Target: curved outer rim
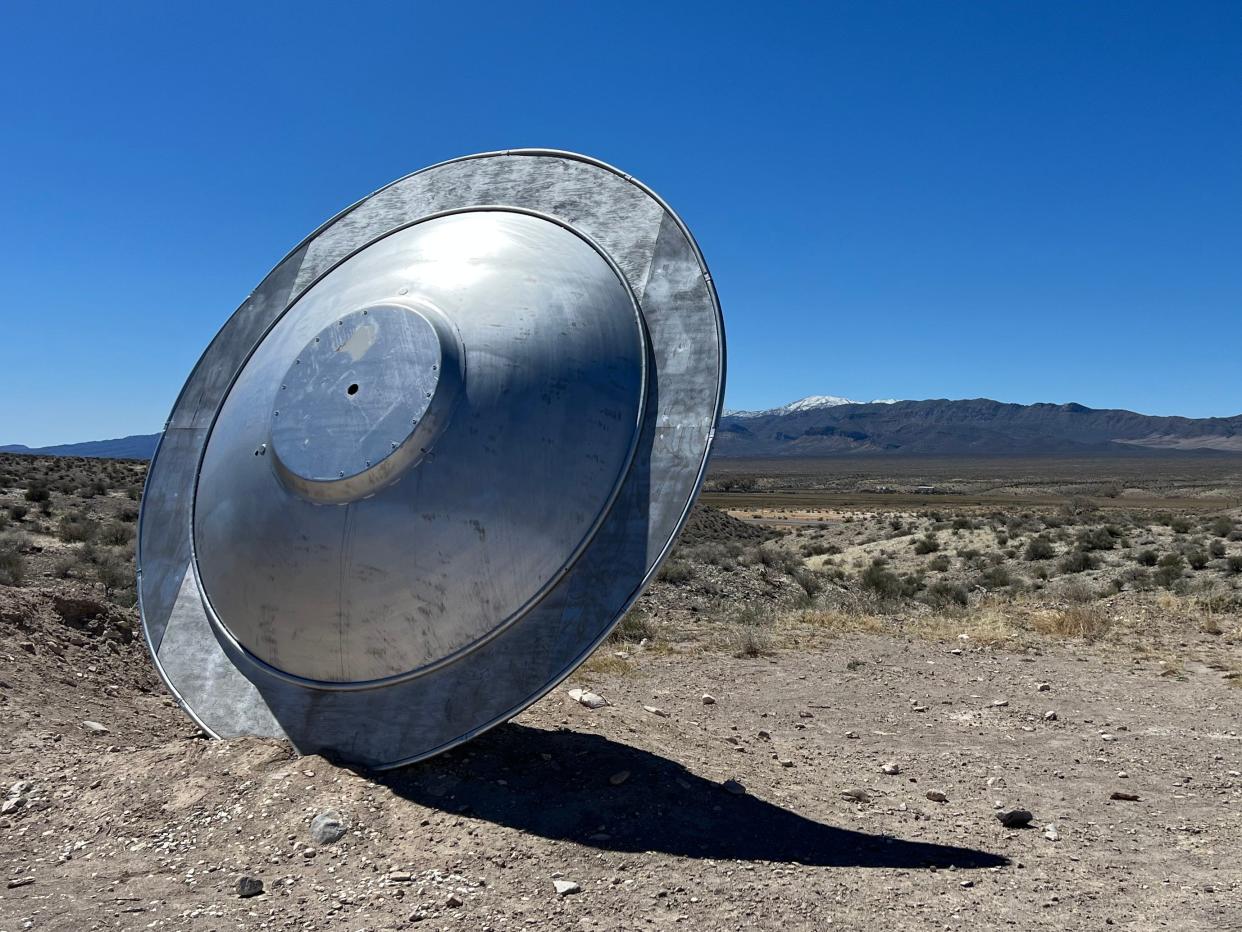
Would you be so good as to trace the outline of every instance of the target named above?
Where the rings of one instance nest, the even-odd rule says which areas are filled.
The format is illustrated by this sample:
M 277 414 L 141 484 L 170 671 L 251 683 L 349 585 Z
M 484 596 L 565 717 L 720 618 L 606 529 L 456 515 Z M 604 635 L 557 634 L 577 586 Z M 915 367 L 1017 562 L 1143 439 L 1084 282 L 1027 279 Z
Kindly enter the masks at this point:
M 717 393 L 712 420 L 696 477 L 682 513 L 667 541 L 648 571 L 597 639 L 572 659 L 557 676 L 550 678 L 546 685 L 504 713 L 452 740 L 424 752 L 374 766 L 374 770 L 395 769 L 435 756 L 472 739 L 521 713 L 565 681 L 603 642 L 645 590 L 666 560 L 686 523 L 703 484 L 723 407 L 727 370 L 727 340 L 719 299 L 714 281 L 700 247 L 685 222 L 656 192 L 633 176 L 603 161 L 571 151 L 546 148 L 518 148 L 483 152 L 441 161 L 395 179 L 343 209 L 323 223 L 292 248 L 271 269 L 278 268 L 339 220 L 376 195 L 409 178 L 450 164 L 484 158 L 507 156 L 549 157 L 581 162 L 610 172 L 636 187 L 658 204 L 677 226 L 691 247 L 701 268 L 714 313 L 719 348 L 716 383 Z M 146 625 L 143 606 L 141 550 L 140 546 L 136 552 L 137 589 L 142 635 L 149 654 L 163 683 L 186 714 L 211 738 L 222 737 L 204 723 L 183 698 L 164 671 Z M 206 348 L 178 393 L 149 464 L 156 462 L 171 420 L 206 353 Z M 207 344 L 208 349 L 221 334 L 233 316 L 235 310 Z M 144 504 L 152 472 L 149 466 L 143 490 Z M 141 533 L 143 514 L 141 505 L 138 526 Z M 192 525 L 186 532 L 192 535 Z
M 358 247 L 324 270 L 266 328 L 233 375 L 207 430 L 195 471 L 190 511 L 190 563 L 208 619 L 214 629 L 251 662 L 266 672 L 292 685 L 328 691 L 357 691 L 384 687 L 423 676 L 459 660 L 487 643 L 530 613 L 574 567 L 596 536 L 611 510 L 629 474 L 641 437 L 648 393 L 648 357 L 650 342 L 639 302 L 623 272 L 608 253 L 590 237 L 556 217 L 528 209 L 493 205 L 473 205 L 426 215 L 394 228 Z M 612 487 L 579 543 L 556 572 L 506 619 L 483 635 L 451 653 L 415 669 L 385 677 L 356 681 L 327 681 L 298 676 L 264 661 L 241 643 L 218 616 L 199 571 L 196 529 L 198 485 L 207 449 L 217 421 L 236 382 L 265 339 L 315 286 L 342 265 L 372 246 L 395 234 L 426 222 L 460 214 L 498 211 L 521 214 L 550 222 L 582 240 L 601 257 L 616 277 L 630 299 L 638 334 L 640 358 L 640 389 L 637 407 L 637 417 L 627 451 Z M 457 325 L 445 317 L 457 342 L 461 363 L 461 382 L 466 380 L 466 355 Z

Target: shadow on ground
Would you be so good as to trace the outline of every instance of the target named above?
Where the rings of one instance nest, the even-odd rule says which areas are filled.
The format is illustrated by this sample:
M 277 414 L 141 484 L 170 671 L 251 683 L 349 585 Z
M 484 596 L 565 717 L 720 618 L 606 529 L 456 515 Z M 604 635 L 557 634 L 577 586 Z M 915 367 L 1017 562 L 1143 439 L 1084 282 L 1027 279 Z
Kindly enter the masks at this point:
M 683 857 L 801 863 L 806 865 L 905 868 L 943 867 L 980 868 L 1006 865 L 1006 857 L 970 848 L 911 841 L 831 827 L 750 795 L 733 795 L 666 758 L 589 733 L 541 730 L 511 723 L 495 729 L 458 750 L 417 765 L 370 776 L 399 795 L 427 807 L 464 814 L 554 840 L 569 840 L 601 849 L 624 852 L 655 851 Z M 620 786 L 611 785 L 609 777 L 627 770 L 631 776 Z

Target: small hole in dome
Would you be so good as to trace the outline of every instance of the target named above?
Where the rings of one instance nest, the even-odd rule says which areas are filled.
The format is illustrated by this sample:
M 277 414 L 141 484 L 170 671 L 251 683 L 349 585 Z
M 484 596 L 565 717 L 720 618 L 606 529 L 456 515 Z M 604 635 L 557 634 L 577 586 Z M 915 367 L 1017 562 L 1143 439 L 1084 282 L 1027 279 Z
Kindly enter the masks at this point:
M 358 384 L 354 383 L 349 386 L 347 390 L 347 394 L 352 396 L 358 392 L 359 388 Z

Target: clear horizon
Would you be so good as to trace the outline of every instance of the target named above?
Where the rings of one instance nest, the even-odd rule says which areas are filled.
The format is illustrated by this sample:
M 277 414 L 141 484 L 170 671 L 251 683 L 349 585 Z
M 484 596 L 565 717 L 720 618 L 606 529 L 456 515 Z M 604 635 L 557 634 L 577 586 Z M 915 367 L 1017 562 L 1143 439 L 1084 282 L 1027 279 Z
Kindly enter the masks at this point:
M 35 447 L 158 432 L 190 370 L 216 331 L 272 266 L 320 222 L 381 185 L 428 164 L 477 151 L 532 146 L 577 150 L 616 165 L 652 186 L 686 221 L 702 246 L 722 298 L 729 343 L 728 409 L 763 410 L 822 392 L 854 398 L 989 398 L 1008 403 L 1069 403 L 1191 418 L 1242 415 L 1242 381 L 1236 378 L 1242 310 L 1242 6 L 1230 2 L 966 5 L 881 2 L 778 6 L 630 4 L 638 38 L 620 42 L 612 8 L 475 5 L 468 9 L 221 4 L 182 10 L 158 4 L 23 6 L 7 10 L 0 62 L 9 145 L 0 150 L 0 188 L 10 221 L 0 231 L 0 299 L 9 351 L 0 370 L 0 443 Z

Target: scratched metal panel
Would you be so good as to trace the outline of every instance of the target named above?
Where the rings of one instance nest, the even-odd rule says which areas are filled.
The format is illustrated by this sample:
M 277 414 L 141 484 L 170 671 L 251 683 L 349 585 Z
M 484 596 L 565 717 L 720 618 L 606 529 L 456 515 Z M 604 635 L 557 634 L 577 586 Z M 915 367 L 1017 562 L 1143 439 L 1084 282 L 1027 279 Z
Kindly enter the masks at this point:
M 649 372 L 644 423 L 630 469 L 608 514 L 577 561 L 531 613 L 480 647 L 423 675 L 375 688 L 354 691 L 311 688 L 273 673 L 229 641 L 219 638 L 203 614 L 184 627 L 177 612 L 178 657 L 223 658 L 244 676 L 244 685 L 228 677 L 208 696 L 197 678 L 194 714 L 217 734 L 254 733 L 267 709 L 300 751 L 332 751 L 370 766 L 388 766 L 433 754 L 515 714 L 566 676 L 599 643 L 652 576 L 684 521 L 700 484 L 723 393 L 723 326 L 702 258 L 680 222 L 650 192 L 614 170 L 570 154 L 530 152 L 461 159 L 405 178 L 340 216 L 312 239 L 293 291 L 297 293 L 354 250 L 390 230 L 432 212 L 488 204 L 512 205 L 552 215 L 572 224 L 602 246 L 622 270 L 639 300 L 649 338 Z M 181 662 L 171 680 L 190 674 Z

